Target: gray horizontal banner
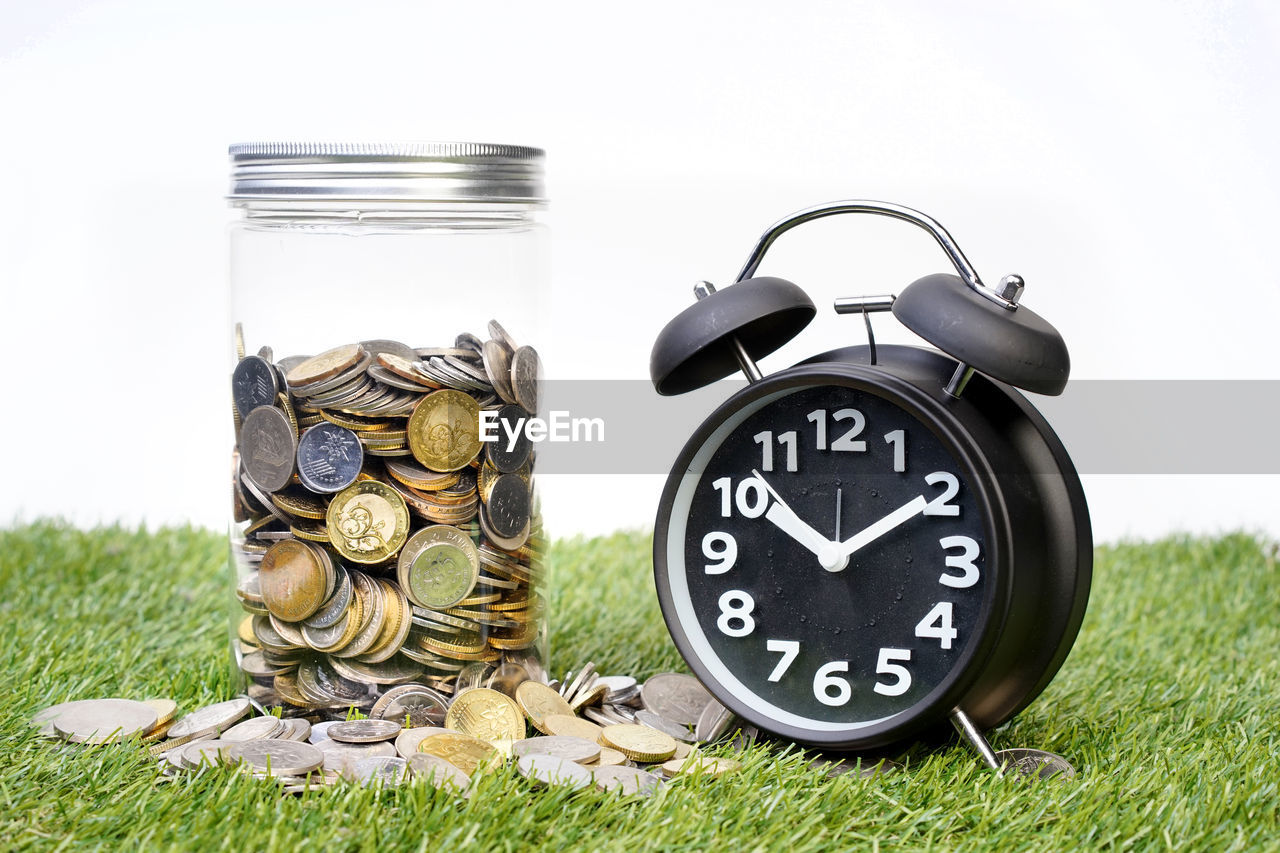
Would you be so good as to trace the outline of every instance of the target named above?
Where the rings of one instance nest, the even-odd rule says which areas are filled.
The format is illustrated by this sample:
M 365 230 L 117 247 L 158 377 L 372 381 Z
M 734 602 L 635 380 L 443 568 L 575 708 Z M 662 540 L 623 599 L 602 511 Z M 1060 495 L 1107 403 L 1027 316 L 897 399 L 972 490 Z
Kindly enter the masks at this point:
M 1280 380 L 1073 380 L 1062 397 L 1027 396 L 1059 435 L 1081 474 L 1179 474 L 1252 475 L 1280 474 Z M 647 380 L 561 380 L 544 382 L 542 412 L 548 436 L 535 444 L 540 474 L 665 474 L 694 430 L 717 406 L 746 384 L 741 381 L 726 381 L 677 397 L 659 397 Z

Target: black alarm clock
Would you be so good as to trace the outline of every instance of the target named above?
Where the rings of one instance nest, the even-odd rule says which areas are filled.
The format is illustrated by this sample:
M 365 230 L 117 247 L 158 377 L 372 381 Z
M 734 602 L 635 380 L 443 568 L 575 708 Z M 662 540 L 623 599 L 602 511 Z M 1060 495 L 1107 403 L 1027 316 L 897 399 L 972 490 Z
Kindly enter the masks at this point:
M 671 637 L 691 669 L 717 699 L 746 722 L 783 739 L 825 749 L 870 750 L 904 746 L 954 724 L 994 767 L 1013 755 L 994 756 L 980 732 L 1002 724 L 1036 698 L 1062 666 L 1081 624 L 1091 584 L 1092 538 L 1084 492 L 1069 455 L 1047 422 L 1017 389 L 1059 395 L 1067 382 L 1070 361 L 1062 337 L 1049 323 L 1019 303 L 1024 284 L 1016 275 L 986 287 L 945 229 L 920 212 L 884 202 L 848 201 L 814 207 L 784 219 L 765 232 L 735 283 L 718 291 L 706 281 L 694 288 L 699 299 L 664 327 L 652 350 L 651 377 L 659 394 L 680 394 L 742 370 L 750 382 L 706 418 L 681 450 L 665 485 L 655 526 L 654 567 L 657 593 Z M 753 277 L 770 244 L 785 230 L 815 218 L 843 213 L 878 213 L 916 224 L 936 237 L 959 273 L 926 276 L 893 296 L 838 299 L 836 312 L 869 314 L 887 310 L 933 348 L 867 344 L 826 352 L 764 377 L 754 363 L 800 333 L 817 311 L 803 290 L 782 278 Z M 1065 773 L 1070 766 L 1045 752 L 1036 766 Z

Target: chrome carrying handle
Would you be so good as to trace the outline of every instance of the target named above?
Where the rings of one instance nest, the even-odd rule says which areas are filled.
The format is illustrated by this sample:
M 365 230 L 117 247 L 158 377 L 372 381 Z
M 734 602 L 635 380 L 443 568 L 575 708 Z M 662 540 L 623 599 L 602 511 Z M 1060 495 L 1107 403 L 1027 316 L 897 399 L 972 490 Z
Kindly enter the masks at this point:
M 983 283 L 975 270 L 948 232 L 936 221 L 922 212 L 896 204 L 871 200 L 843 200 L 819 205 L 799 211 L 784 218 L 768 228 L 761 237 L 735 281 L 741 281 L 754 275 L 771 245 L 782 234 L 794 227 L 813 220 L 837 214 L 858 213 L 881 215 L 912 223 L 932 235 L 948 256 L 965 284 L 983 297 L 1009 310 L 1017 310 L 1017 299 L 1007 299 Z

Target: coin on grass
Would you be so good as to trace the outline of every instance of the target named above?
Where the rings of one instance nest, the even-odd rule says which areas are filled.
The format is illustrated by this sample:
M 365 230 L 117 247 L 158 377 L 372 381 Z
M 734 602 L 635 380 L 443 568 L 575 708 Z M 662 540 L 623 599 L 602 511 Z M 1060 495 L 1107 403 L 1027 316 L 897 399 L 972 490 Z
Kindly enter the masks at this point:
M 474 398 L 462 391 L 447 389 L 428 394 L 415 406 L 408 423 L 408 443 L 413 456 L 424 465 L 435 471 L 456 471 L 466 467 L 479 453 L 482 447 L 479 436 L 479 407 Z
M 649 710 L 637 710 L 634 716 L 636 722 L 667 734 L 678 740 L 687 742 L 693 740 L 693 736 L 687 728 Z
M 434 755 L 419 752 L 408 757 L 408 766 L 415 779 L 419 779 L 436 788 L 445 788 L 457 791 L 463 791 L 469 786 L 470 778 L 463 770 L 445 759 Z
M 546 735 L 555 734 L 547 728 L 546 718 L 551 715 L 559 715 L 574 716 L 571 707 L 557 692 L 546 685 L 533 681 L 525 681 L 518 685 L 515 692 L 515 699 L 536 729 Z
M 596 786 L 605 791 L 615 791 L 623 795 L 634 795 L 649 796 L 661 789 L 663 783 L 659 777 L 654 774 L 638 768 L 625 766 L 604 766 L 590 769 Z
M 245 418 L 257 407 L 273 403 L 279 390 L 277 374 L 274 367 L 266 360 L 257 356 L 250 356 L 240 360 L 232 374 L 232 390 L 235 407 L 241 418 Z
M 229 728 L 249 713 L 251 706 L 248 698 L 241 697 L 204 707 L 186 715 L 173 724 L 168 733 L 171 739 L 219 734 Z
M 409 513 L 404 499 L 388 486 L 376 480 L 361 480 L 336 494 L 329 505 L 326 522 L 331 542 L 343 557 L 358 563 L 371 564 L 383 562 L 395 555 L 407 540 L 409 527 Z
M 695 725 L 711 696 L 698 680 L 692 676 L 675 673 L 663 673 L 650 677 L 641 688 L 641 697 L 645 708 L 681 725 Z
M 728 731 L 736 716 L 715 699 L 710 699 L 697 721 L 694 732 L 696 741 L 707 742 L 717 740 Z
M 189 743 L 177 750 L 179 762 L 187 769 L 197 769 L 203 765 L 215 766 L 224 762 L 225 750 L 230 747 L 231 743 L 221 739 L 209 739 Z
M 154 727 L 158 719 L 157 711 L 145 703 L 131 700 L 110 698 L 65 705 L 52 720 L 55 733 L 64 739 L 77 743 L 97 744 L 114 742 L 147 732 Z
M 382 695 L 370 710 L 371 718 L 390 720 L 413 727 L 432 726 L 443 725 L 449 705 L 448 700 L 437 691 L 420 684 L 408 684 L 394 687 Z
M 473 688 L 456 696 L 450 706 L 446 719 L 446 726 L 485 741 L 522 739 L 526 733 L 524 716 L 516 702 L 500 692 L 487 688 Z
M 479 572 L 479 554 L 471 539 L 459 529 L 448 525 L 430 525 L 413 534 L 402 549 L 397 566 L 397 575 L 402 589 L 411 601 L 423 607 L 440 610 L 452 607 L 467 598 L 476 585 Z
M 647 763 L 664 761 L 670 758 L 676 750 L 676 740 L 670 736 L 643 725 L 635 724 L 619 724 L 605 727 L 601 734 L 601 743 L 623 753 L 633 760 Z
M 238 723 L 222 733 L 220 739 L 226 742 L 237 742 L 276 737 L 288 727 L 282 719 L 268 715 L 251 718 Z
M 323 555 L 315 545 L 302 541 L 290 539 L 273 543 L 263 557 L 258 574 L 262 597 L 270 613 L 287 622 L 299 622 L 313 615 L 326 600 L 330 592 L 330 572 Z
M 536 753 L 518 757 L 517 768 L 521 775 L 533 782 L 541 785 L 569 787 L 575 789 L 580 789 L 593 786 L 593 778 L 591 772 L 577 763 L 545 754 Z
M 729 773 L 736 772 L 741 769 L 741 763 L 731 759 L 699 755 L 694 755 L 681 759 L 673 759 L 664 763 L 661 769 L 670 776 L 679 774 L 694 775 L 702 774 L 718 778 Z
M 515 741 L 512 750 L 514 755 L 545 754 L 582 764 L 587 764 L 599 759 L 602 747 L 594 741 L 572 736 L 540 736 Z
M 307 429 L 298 441 L 297 452 L 297 465 L 299 478 L 305 487 L 313 492 L 328 494 L 340 491 L 353 483 L 361 471 L 364 457 L 361 441 L 352 430 L 324 421 Z
M 457 733 L 449 729 L 433 726 L 423 726 L 411 728 L 405 728 L 398 734 L 395 740 L 395 747 L 397 754 L 404 758 L 408 758 L 419 751 L 419 747 L 422 741 L 429 737 L 446 733 Z
M 326 756 L 319 748 L 311 744 L 280 740 L 256 740 L 232 744 L 223 753 L 225 762 L 233 765 L 239 763 L 257 773 L 263 773 L 274 776 L 295 776 L 307 774 L 322 767 Z
M 365 743 L 391 740 L 399 734 L 402 728 L 401 724 L 392 720 L 374 719 L 360 719 L 347 721 L 329 728 L 327 732 L 330 739 L 337 741 L 349 743 Z
M 314 745 L 323 752 L 323 766 L 326 771 L 348 773 L 355 762 L 368 757 L 391 757 L 397 755 L 394 746 L 386 741 L 358 744 L 326 739 Z
M 277 492 L 289 484 L 295 470 L 296 436 L 293 427 L 284 413 L 273 406 L 259 406 L 246 416 L 240 434 L 239 448 L 244 469 L 252 481 L 268 493 Z
M 409 773 L 407 760 L 396 756 L 368 757 L 357 760 L 351 766 L 349 772 L 352 779 L 368 786 L 377 786 L 394 787 L 407 780 Z
M 422 740 L 419 745 L 419 752 L 437 756 L 451 763 L 470 776 L 480 769 L 495 766 L 501 762 L 502 756 L 490 743 L 462 733 L 441 733 Z
M 1027 748 L 1016 748 L 995 752 L 995 758 L 1002 768 L 1011 768 L 1020 776 L 1044 779 L 1055 778 L 1059 780 L 1066 780 L 1075 777 L 1075 768 L 1064 758 L 1056 754 L 1040 750 Z
M 571 735 L 577 738 L 585 738 L 603 744 L 600 735 L 604 729 L 590 721 L 574 716 L 570 713 L 549 713 L 543 719 L 543 723 L 547 728 L 547 734 L 558 735 Z

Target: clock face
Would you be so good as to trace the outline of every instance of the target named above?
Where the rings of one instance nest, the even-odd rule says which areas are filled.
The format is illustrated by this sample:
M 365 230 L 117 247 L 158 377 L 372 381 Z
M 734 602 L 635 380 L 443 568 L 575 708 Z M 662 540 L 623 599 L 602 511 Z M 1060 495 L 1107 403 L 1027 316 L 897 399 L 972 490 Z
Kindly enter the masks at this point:
M 756 397 L 734 411 L 683 456 L 665 519 L 665 559 L 658 559 L 658 585 L 668 623 L 683 654 L 728 705 L 768 729 L 818 742 L 841 742 L 904 718 L 935 700 L 956 677 L 979 642 L 995 583 L 988 575 L 988 524 L 982 499 L 962 458 L 929 424 L 891 396 L 858 387 L 824 383 L 791 385 Z

